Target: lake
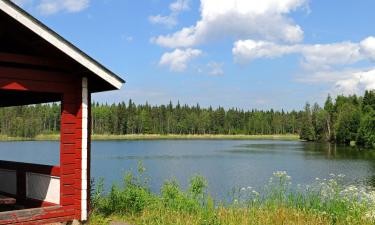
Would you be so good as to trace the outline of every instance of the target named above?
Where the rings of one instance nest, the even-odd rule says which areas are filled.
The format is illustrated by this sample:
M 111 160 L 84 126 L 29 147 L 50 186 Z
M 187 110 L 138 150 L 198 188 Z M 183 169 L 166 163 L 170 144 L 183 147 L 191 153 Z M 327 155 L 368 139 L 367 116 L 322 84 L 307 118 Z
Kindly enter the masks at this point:
M 193 175 L 202 175 L 208 179 L 210 193 L 217 198 L 224 198 L 234 188 L 251 186 L 259 189 L 264 186 L 275 171 L 286 171 L 292 178 L 293 184 L 310 184 L 317 178 L 329 178 L 330 174 L 346 174 L 344 182 L 349 184 L 368 185 L 373 185 L 375 180 L 375 159 L 373 151 L 359 150 L 349 147 L 345 147 L 327 144 L 310 143 L 295 141 L 252 140 L 246 141 L 240 140 L 148 140 L 146 141 L 93 141 L 92 146 L 92 176 L 96 179 L 103 177 L 107 187 L 114 182 L 121 182 L 123 175 L 128 171 L 136 171 L 138 162 L 142 161 L 146 169 L 147 175 L 151 178 L 150 185 L 154 193 L 159 191 L 164 180 L 175 178 L 186 189 L 188 181 Z M 0 159 L 4 160 L 52 165 L 59 165 L 59 142 L 38 141 L 40 142 L 0 142 Z

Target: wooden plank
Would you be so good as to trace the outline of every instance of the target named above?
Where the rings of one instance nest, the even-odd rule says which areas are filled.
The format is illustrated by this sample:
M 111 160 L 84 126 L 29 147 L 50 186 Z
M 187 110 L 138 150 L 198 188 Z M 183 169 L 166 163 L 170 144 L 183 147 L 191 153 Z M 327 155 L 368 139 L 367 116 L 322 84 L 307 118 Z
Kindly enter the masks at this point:
M 71 206 L 64 207 L 60 206 L 49 206 L 51 207 L 46 207 L 29 209 L 6 212 L 0 213 L 0 224 L 44 224 L 40 221 L 48 221 L 55 222 L 59 221 L 63 222 L 64 221 L 68 221 L 69 219 L 61 221 L 59 218 L 67 218 L 65 217 L 74 218 L 75 208 Z
M 0 74 L 1 78 L 13 79 L 26 80 L 51 82 L 60 83 L 67 83 L 74 86 L 78 85 L 75 83 L 79 83 L 79 79 L 70 74 L 61 72 L 52 71 L 48 71 L 35 69 L 27 68 L 5 67 L 0 65 Z
M 43 92 L 58 93 L 62 93 L 71 91 L 75 91 L 73 90 L 76 89 L 68 84 L 53 82 L 45 82 L 26 80 L 17 80 L 6 78 L 1 78 L 0 76 L 0 90 L 5 90 L 24 91 Z
M 27 172 L 42 174 L 54 176 L 60 176 L 60 167 L 58 166 L 52 166 L 35 164 L 25 163 L 14 162 L 6 161 L 1 161 L 0 159 L 0 168 L 4 169 L 20 171 Z
M 10 63 L 26 65 L 39 66 L 51 68 L 55 68 L 67 70 L 68 68 L 72 68 L 72 64 L 66 61 L 53 59 L 49 58 L 26 55 L 14 54 L 1 52 L 0 55 L 0 62 L 6 63 Z

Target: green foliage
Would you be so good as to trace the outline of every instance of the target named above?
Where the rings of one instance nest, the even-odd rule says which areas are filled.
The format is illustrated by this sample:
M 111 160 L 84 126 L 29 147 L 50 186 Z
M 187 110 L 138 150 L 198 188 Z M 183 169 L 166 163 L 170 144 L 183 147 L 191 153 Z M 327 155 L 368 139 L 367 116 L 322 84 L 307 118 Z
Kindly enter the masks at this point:
M 357 138 L 357 142 L 362 145 L 375 148 L 375 110 L 369 109 L 367 113 L 365 114 L 361 120 L 360 126 Z
M 307 103 L 303 111 L 293 111 L 289 112 L 269 110 L 254 110 L 246 111 L 235 108 L 226 110 L 219 106 L 216 110 L 211 107 L 201 108 L 198 104 L 194 106 L 182 105 L 178 103 L 174 106 L 171 101 L 168 105 L 152 106 L 147 103 L 143 105 L 137 105 L 130 99 L 127 105 L 123 102 L 111 105 L 92 103 L 92 133 L 98 135 L 158 134 L 183 135 L 273 135 L 299 134 L 301 139 L 309 141 L 329 141 L 347 144 L 356 142 L 361 145 L 374 146 L 373 135 L 374 126 L 373 122 L 375 107 L 375 91 L 366 91 L 364 97 L 350 96 L 337 96 L 335 100 L 328 96 L 322 109 L 318 104 L 311 105 Z M 52 134 L 60 132 L 60 106 L 56 104 L 37 105 L 16 107 L 0 108 L 0 136 L 32 138 L 40 134 Z
M 373 110 L 375 110 L 375 91 L 366 91 L 364 96 L 363 99 L 363 105 L 362 103 L 363 108 L 364 108 L 368 106 L 369 107 Z
M 173 181 L 166 181 L 163 186 L 161 192 L 161 198 L 163 206 L 169 209 L 177 211 L 182 211 L 192 213 L 192 212 L 196 212 L 199 208 L 199 203 L 196 199 L 192 198 L 186 193 L 181 190 L 178 184 L 175 180 L 171 180 Z
M 25 106 L 4 108 L 0 108 L 0 134 L 15 137 L 20 137 L 29 138 L 34 137 L 39 134 L 43 134 L 56 133 L 60 130 L 60 106 L 56 104 L 50 104 L 46 105 Z
M 238 109 L 230 109 L 226 110 L 221 107 L 216 109 L 210 108 L 202 108 L 198 105 L 192 106 L 178 104 L 174 106 L 171 102 L 167 105 L 152 106 L 147 103 L 143 105 L 137 105 L 131 100 L 126 104 L 123 102 L 111 105 L 94 103 L 92 105 L 92 134 L 107 135 L 148 134 L 177 134 L 196 135 L 203 134 L 210 135 L 221 134 L 266 135 L 295 134 L 299 133 L 299 120 L 302 114 L 294 111 L 290 112 L 280 112 L 271 110 L 267 111 L 262 111 L 256 110 L 246 111 Z M 0 108 L 0 135 L 16 137 L 34 137 L 40 134 L 58 133 L 60 129 L 60 106 L 57 104 L 44 104 L 38 105 L 16 107 Z
M 277 218 L 272 224 L 280 224 L 280 220 L 285 220 L 282 216 L 278 215 L 280 210 L 284 210 L 294 213 L 312 215 L 304 218 L 305 222 L 297 223 L 290 223 L 286 221 L 281 224 L 306 224 L 310 219 L 314 219 L 318 216 L 319 224 L 373 224 L 375 220 L 375 194 L 373 190 L 350 185 L 346 186 L 341 184 L 344 175 L 330 175 L 330 179 L 318 179 L 313 183 L 304 187 L 300 186 L 298 190 L 292 189 L 291 178 L 286 172 L 280 171 L 275 173 L 263 190 L 259 193 L 250 187 L 240 189 L 235 193 L 233 201 L 217 205 L 207 191 L 207 181 L 201 176 L 193 177 L 190 181 L 190 188 L 184 192 L 175 180 L 166 181 L 161 189 L 160 194 L 149 193 L 148 183 L 144 181 L 144 174 L 133 175 L 128 173 L 125 180 L 126 185 L 120 188 L 115 184 L 109 193 L 102 194 L 102 183 L 98 184 L 98 191 L 94 192 L 92 210 L 93 208 L 92 219 L 97 224 L 108 224 L 110 217 L 121 218 L 135 224 L 205 224 L 209 225 L 230 224 L 271 224 L 266 217 L 262 216 L 263 212 L 267 214 L 275 214 Z M 308 224 L 317 224 L 317 222 Z
M 111 189 L 107 195 L 103 194 L 103 181 L 99 182 L 97 188 L 92 197 L 92 206 L 94 210 L 98 210 L 101 214 L 106 215 L 110 215 L 114 213 L 129 213 L 134 214 L 141 213 L 145 208 L 148 204 L 154 201 L 154 197 L 151 193 L 148 187 L 148 182 L 147 178 L 143 176 L 145 171 L 145 170 L 141 163 L 140 163 L 138 167 L 138 176 L 135 176 L 130 172 L 126 174 L 124 178 L 124 182 L 122 187 L 120 187 L 116 184 L 112 185 Z
M 194 199 L 201 200 L 203 199 L 206 193 L 205 191 L 206 191 L 208 184 L 205 178 L 201 176 L 194 176 L 190 181 L 190 183 L 189 192 Z
M 310 108 L 310 104 L 307 103 L 305 106 L 305 110 L 303 114 L 302 121 L 302 125 L 300 135 L 301 139 L 309 141 L 314 141 L 316 140 L 314 128 L 312 118 L 312 113 Z
M 356 144 L 368 147 L 375 147 L 375 138 L 374 136 L 375 126 L 374 122 L 375 118 L 374 110 L 375 104 L 375 91 L 366 91 L 364 97 L 350 96 L 337 96 L 334 102 L 329 95 L 326 100 L 323 108 L 321 108 L 316 104 L 312 107 L 307 103 L 301 119 L 301 124 L 300 135 L 301 139 L 309 141 L 321 140 L 322 141 L 330 141 L 349 145 L 351 143 L 356 143 Z
M 349 144 L 351 141 L 356 140 L 357 134 L 359 128 L 361 116 L 358 107 L 350 103 L 346 103 L 341 106 L 341 107 L 338 112 L 338 114 L 335 129 L 337 142 L 342 143 Z

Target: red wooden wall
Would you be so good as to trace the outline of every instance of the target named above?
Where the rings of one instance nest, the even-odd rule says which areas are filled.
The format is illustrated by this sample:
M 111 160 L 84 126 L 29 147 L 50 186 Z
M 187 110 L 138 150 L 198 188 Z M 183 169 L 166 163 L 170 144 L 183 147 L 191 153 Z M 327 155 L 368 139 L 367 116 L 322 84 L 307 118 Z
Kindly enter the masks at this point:
M 7 67 L 0 66 L 0 90 L 32 92 L 39 92 L 46 95 L 50 94 L 52 95 L 61 94 L 61 133 L 60 156 L 61 183 L 60 186 L 61 195 L 60 200 L 60 206 L 52 209 L 44 210 L 38 215 L 25 216 L 6 221 L 0 220 L 0 224 L 41 224 L 47 222 L 65 221 L 74 219 L 81 220 L 83 191 L 87 193 L 87 209 L 89 208 L 90 172 L 89 168 L 90 156 L 90 135 L 88 126 L 87 153 L 88 162 L 87 171 L 87 188 L 82 188 L 82 117 L 83 113 L 82 100 L 82 77 L 77 75 L 33 69 L 27 69 Z M 90 94 L 88 94 L 88 112 L 90 112 Z M 88 116 L 88 125 L 90 124 L 90 116 Z M 17 98 L 13 100 L 17 103 Z

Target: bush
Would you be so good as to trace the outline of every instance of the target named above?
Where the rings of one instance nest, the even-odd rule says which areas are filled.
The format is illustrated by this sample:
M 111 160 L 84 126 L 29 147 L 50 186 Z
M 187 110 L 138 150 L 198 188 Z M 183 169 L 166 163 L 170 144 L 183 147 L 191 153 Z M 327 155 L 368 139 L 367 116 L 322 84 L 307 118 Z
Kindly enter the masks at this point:
M 187 224 L 191 225 L 248 224 L 280 224 L 282 220 L 284 224 L 373 224 L 375 220 L 375 191 L 366 187 L 361 187 L 342 185 L 343 174 L 336 176 L 332 174 L 329 179 L 318 179 L 313 183 L 304 187 L 292 188 L 291 177 L 284 171 L 275 172 L 260 193 L 251 187 L 243 187 L 234 192 L 232 202 L 216 204 L 207 190 L 207 181 L 201 176 L 196 176 L 191 179 L 189 189 L 183 192 L 175 179 L 166 181 L 162 187 L 160 195 L 151 193 L 144 173 L 145 169 L 140 164 L 137 177 L 130 173 L 125 176 L 123 186 L 113 185 L 109 193 L 103 193 L 103 180 L 98 183 L 97 188 L 92 197 L 93 219 L 93 224 L 108 224 L 110 217 L 119 217 L 135 224 Z

